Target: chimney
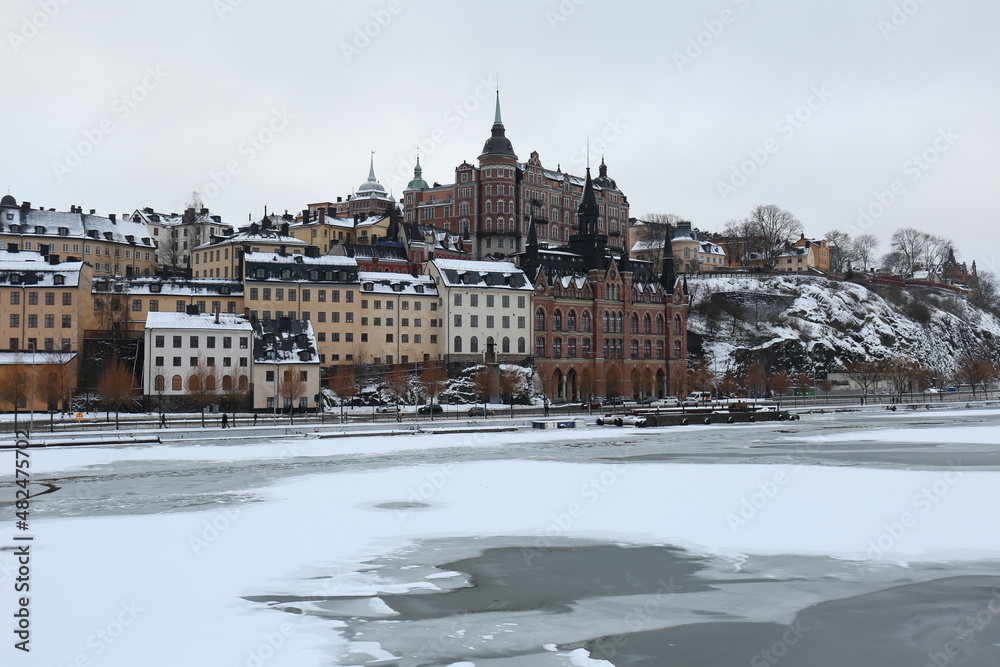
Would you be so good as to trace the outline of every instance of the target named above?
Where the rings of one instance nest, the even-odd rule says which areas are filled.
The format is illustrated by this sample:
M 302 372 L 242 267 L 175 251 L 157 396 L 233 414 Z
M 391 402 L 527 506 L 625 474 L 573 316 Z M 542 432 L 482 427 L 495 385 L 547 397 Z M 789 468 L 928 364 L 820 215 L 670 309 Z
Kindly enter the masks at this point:
M 289 236 L 289 230 L 290 228 L 288 223 L 286 222 L 281 225 L 281 234 L 285 236 Z
M 52 254 L 48 255 L 48 260 L 50 265 L 58 265 L 60 262 L 60 256 L 56 254 Z
M 90 209 L 89 214 L 91 215 L 95 215 L 96 213 L 96 209 Z
M 282 244 L 279 248 L 278 254 L 281 256 L 285 256 L 287 254 L 286 251 L 286 246 Z
M 8 242 L 7 247 L 7 251 L 10 253 L 19 253 L 19 244 L 16 242 Z
M 284 316 L 278 319 L 279 330 L 283 332 L 290 332 L 291 328 L 291 317 Z
M 185 311 L 187 315 L 199 315 L 199 310 L 197 305 L 192 304 L 186 306 L 186 311 Z
M 215 316 L 215 324 L 220 324 L 220 308 L 216 307 L 214 312 Z
M 112 224 L 116 224 L 116 214 L 112 213 L 111 212 L 108 216 Z
M 21 205 L 21 209 L 27 211 L 27 210 L 31 210 L 31 203 L 27 201 L 23 201 Z
M 310 221 L 310 214 L 309 209 L 303 209 L 302 214 L 302 219 L 303 223 L 309 223 Z
M 249 320 L 250 318 L 250 308 L 249 306 L 245 306 L 243 315 L 245 319 Z

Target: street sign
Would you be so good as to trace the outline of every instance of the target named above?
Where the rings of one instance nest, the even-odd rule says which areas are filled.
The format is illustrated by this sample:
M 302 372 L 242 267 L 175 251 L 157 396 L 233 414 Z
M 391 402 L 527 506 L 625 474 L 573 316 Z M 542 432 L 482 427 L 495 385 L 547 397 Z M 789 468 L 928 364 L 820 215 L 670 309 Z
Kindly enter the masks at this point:
M 83 421 L 83 417 L 84 419 L 82 412 L 78 412 L 75 418 L 77 422 Z

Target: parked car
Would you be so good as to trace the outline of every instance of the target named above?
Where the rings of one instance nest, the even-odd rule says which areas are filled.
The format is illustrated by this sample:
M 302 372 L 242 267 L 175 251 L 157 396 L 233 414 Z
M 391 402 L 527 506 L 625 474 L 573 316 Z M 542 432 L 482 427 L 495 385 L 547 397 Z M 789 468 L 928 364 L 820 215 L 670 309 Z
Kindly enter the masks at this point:
M 648 406 L 655 403 L 659 400 L 654 396 L 648 396 L 639 400 L 638 403 L 641 406 Z
M 481 407 L 472 407 L 467 411 L 468 416 L 473 417 L 484 417 L 492 416 L 493 412 L 485 408 Z
M 694 391 L 688 394 L 686 398 L 691 399 L 697 402 L 709 402 L 712 397 L 712 392 Z
M 664 407 L 671 408 L 680 407 L 681 403 L 679 399 L 675 396 L 669 396 L 659 399 L 650 404 L 649 407 Z
M 698 399 L 688 396 L 680 402 L 683 407 L 697 407 L 702 404 Z
M 585 410 L 594 409 L 600 409 L 603 407 L 601 402 L 598 400 L 591 401 L 586 401 L 582 403 L 580 407 Z
M 604 400 L 604 406 L 621 406 L 625 405 L 625 399 L 622 397 L 610 397 Z
M 439 414 L 443 413 L 443 409 L 441 405 L 437 404 L 430 404 L 418 407 L 418 414 Z
M 376 413 L 389 413 L 397 411 L 394 406 L 378 406 L 374 409 Z

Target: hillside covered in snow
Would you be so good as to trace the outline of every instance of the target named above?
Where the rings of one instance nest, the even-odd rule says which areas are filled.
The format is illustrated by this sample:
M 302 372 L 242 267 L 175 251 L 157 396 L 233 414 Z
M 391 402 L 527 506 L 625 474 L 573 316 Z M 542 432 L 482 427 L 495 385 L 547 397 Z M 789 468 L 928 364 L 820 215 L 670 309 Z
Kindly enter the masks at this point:
M 751 362 L 792 372 L 820 373 L 841 371 L 844 363 L 859 359 L 885 359 L 896 356 L 910 357 L 933 370 L 940 378 L 952 372 L 960 355 L 973 352 L 997 362 L 1000 339 L 1000 318 L 969 303 L 959 295 L 929 288 L 902 288 L 829 280 L 821 277 L 790 275 L 741 274 L 729 276 L 688 276 L 688 285 L 692 300 L 690 326 L 692 354 L 703 354 L 717 372 L 729 369 L 740 375 Z

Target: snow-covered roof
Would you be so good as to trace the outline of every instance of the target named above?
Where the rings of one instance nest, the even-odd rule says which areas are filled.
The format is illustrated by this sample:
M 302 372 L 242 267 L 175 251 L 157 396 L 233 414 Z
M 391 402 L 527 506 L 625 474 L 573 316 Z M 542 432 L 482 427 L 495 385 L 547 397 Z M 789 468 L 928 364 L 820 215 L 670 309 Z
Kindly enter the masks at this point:
M 36 287 L 78 287 L 80 280 L 80 273 L 83 267 L 83 262 L 61 262 L 57 264 L 51 264 L 38 252 L 24 251 L 13 253 L 5 250 L 0 252 L 0 285 L 24 285 Z
M 129 278 L 113 277 L 95 277 L 92 286 L 92 293 L 108 293 L 107 285 L 122 284 L 129 295 L 193 296 L 200 295 L 243 296 L 244 290 L 242 282 L 221 278 L 182 278 L 136 277 Z
M 310 321 L 283 317 L 275 320 L 253 320 L 254 341 L 253 350 L 255 364 L 264 363 L 318 363 L 316 339 Z
M 77 352 L 47 351 L 33 352 L 0 352 L 0 365 L 25 365 L 66 364 L 77 356 Z
M 511 262 L 499 261 L 481 261 L 450 259 L 436 259 L 431 262 L 439 271 L 446 286 L 453 287 L 486 287 L 519 290 L 532 290 L 531 286 L 524 273 Z
M 414 276 L 407 274 L 362 271 L 358 273 L 362 292 L 371 293 L 399 294 L 411 296 L 421 295 L 426 296 L 437 296 L 438 292 L 432 277 L 427 275 Z
M 631 249 L 631 252 L 638 252 L 664 250 L 665 242 L 664 238 L 657 240 L 639 240 L 635 242 Z
M 6 212 L 14 215 L 14 220 L 7 220 L 5 215 L 0 221 L 0 232 L 18 234 L 29 236 L 47 236 L 63 238 L 90 239 L 150 247 L 154 245 L 145 226 L 141 223 L 126 219 L 117 219 L 113 221 L 109 218 L 100 216 L 75 212 L 63 212 L 37 209 L 9 208 Z
M 247 263 L 253 262 L 270 263 L 281 263 L 307 265 L 340 266 L 357 267 L 357 262 L 353 258 L 342 255 L 320 255 L 316 257 L 311 257 L 303 254 L 283 255 L 277 253 L 252 252 L 244 254 L 244 258 Z
M 216 323 L 216 315 L 212 313 L 193 315 L 175 312 L 152 312 L 147 315 L 145 329 L 179 329 L 233 331 L 252 331 L 251 323 L 241 316 L 227 313 L 219 313 L 219 323 Z
M 219 237 L 213 237 L 210 241 L 193 249 L 198 250 L 221 245 L 252 243 L 263 243 L 277 245 L 296 246 L 300 247 L 312 245 L 295 237 L 266 230 L 255 232 L 238 232 L 232 235 Z

